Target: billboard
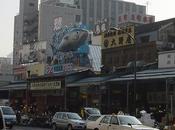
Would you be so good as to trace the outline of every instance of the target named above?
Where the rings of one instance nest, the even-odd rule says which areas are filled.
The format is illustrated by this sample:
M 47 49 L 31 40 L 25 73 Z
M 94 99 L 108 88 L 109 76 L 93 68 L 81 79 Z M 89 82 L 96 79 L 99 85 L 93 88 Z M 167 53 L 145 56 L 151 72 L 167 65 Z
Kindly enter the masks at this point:
M 105 49 L 119 47 L 129 45 L 134 44 L 135 41 L 134 40 L 133 38 L 132 40 L 131 35 L 134 39 L 135 35 L 135 33 L 134 26 L 130 26 L 117 30 L 110 30 L 106 32 L 105 31 L 102 35 L 102 49 Z
M 99 21 L 95 24 L 94 30 L 93 28 L 93 33 L 95 36 L 100 35 L 104 32 L 108 30 L 109 28 L 109 23 L 108 19 L 103 19 L 105 20 Z
M 30 85 L 31 88 L 29 89 L 34 90 L 55 90 L 58 89 L 56 90 L 61 89 L 61 81 L 49 81 L 51 82 L 47 81 L 46 82 L 42 81 L 44 82 L 32 82 Z
M 44 42 L 38 42 L 32 43 L 25 45 L 23 45 L 21 49 L 19 51 L 20 56 L 19 59 L 19 64 L 25 64 L 29 63 L 38 62 L 43 63 L 45 61 L 46 55 L 46 45 L 47 43 L 43 41 Z
M 29 64 L 27 67 L 27 71 L 30 71 L 30 76 L 43 76 L 44 75 L 45 65 L 40 63 L 36 63 L 38 64 Z
M 128 22 L 138 23 L 143 24 L 147 24 L 155 22 L 155 16 L 149 15 L 134 14 L 121 14 L 123 15 L 119 15 L 118 18 L 118 24 L 120 24 Z
M 60 0 L 60 3 L 63 3 L 73 5 L 74 4 L 74 0 Z
M 63 72 L 71 71 L 75 68 L 80 67 L 90 67 L 90 60 L 88 56 L 89 52 L 89 47 L 88 42 L 89 32 L 85 25 L 78 25 L 62 26 L 61 21 L 63 20 L 60 17 L 53 21 L 54 25 L 53 32 L 52 42 L 50 45 L 51 51 L 51 55 L 48 55 L 47 58 L 47 65 L 45 71 L 46 74 L 58 73 Z

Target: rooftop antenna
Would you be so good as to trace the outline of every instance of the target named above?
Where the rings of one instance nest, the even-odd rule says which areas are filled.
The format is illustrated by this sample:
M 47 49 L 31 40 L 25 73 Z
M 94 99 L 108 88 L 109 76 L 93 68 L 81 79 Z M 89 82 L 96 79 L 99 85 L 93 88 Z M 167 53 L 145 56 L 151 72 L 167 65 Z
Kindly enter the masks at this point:
M 149 1 L 146 1 L 146 12 L 148 15 L 148 11 Z

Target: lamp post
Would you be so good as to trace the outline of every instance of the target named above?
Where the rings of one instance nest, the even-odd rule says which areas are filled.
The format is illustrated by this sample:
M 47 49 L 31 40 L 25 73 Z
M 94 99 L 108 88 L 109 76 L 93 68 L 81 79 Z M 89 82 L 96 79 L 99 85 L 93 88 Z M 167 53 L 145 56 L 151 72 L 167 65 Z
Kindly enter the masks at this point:
M 31 97 L 29 97 L 30 83 L 30 70 L 28 71 L 27 72 L 28 77 L 27 82 L 26 95 L 26 113 L 28 113 L 29 99 Z
M 134 91 L 133 89 L 134 93 L 134 106 L 133 104 L 134 108 L 134 113 L 136 116 L 136 90 L 137 82 L 136 84 L 137 78 L 137 74 L 136 76 L 137 69 L 136 65 L 137 57 L 137 46 L 135 36 L 128 32 L 120 28 L 113 27 L 109 29 L 112 30 L 121 31 L 125 33 L 133 40 L 134 44 L 134 89 L 133 87 Z M 127 100 L 127 105 L 128 103 L 128 98 Z

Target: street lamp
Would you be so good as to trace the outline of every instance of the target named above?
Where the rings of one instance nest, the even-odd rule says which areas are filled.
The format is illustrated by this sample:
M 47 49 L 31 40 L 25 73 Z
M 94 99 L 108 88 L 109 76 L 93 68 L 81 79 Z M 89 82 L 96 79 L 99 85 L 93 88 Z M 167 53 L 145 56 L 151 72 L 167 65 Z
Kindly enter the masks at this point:
M 125 33 L 133 40 L 134 44 L 134 53 L 135 51 L 134 56 L 134 107 L 135 111 L 134 109 L 135 116 L 136 114 L 136 84 L 137 86 L 136 82 L 137 78 L 136 72 L 137 70 L 136 66 L 137 56 L 137 46 L 135 36 L 134 36 L 130 33 L 129 33 L 126 31 L 120 28 L 113 27 L 109 29 L 112 30 L 121 31 Z

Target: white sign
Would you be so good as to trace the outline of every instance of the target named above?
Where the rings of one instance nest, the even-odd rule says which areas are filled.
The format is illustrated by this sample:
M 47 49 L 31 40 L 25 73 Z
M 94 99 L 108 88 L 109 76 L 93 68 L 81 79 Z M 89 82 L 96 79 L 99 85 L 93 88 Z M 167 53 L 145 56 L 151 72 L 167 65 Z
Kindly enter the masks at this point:
M 31 83 L 31 90 L 52 90 L 61 89 L 61 81 L 51 81 L 49 82 L 35 82 Z
M 69 4 L 73 5 L 74 4 L 74 0 L 60 0 L 61 3 Z

